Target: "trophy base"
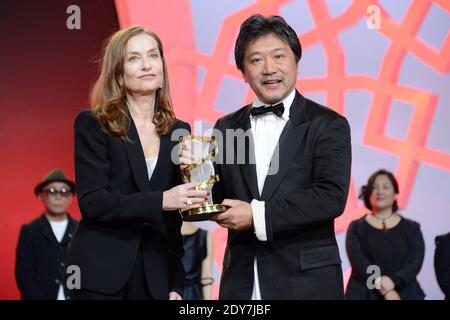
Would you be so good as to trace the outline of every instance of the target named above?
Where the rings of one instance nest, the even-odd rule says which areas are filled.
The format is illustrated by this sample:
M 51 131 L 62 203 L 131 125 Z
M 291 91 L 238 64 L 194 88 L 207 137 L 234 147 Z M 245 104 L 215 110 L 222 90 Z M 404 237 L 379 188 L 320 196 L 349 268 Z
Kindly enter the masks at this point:
M 181 209 L 180 212 L 184 221 L 199 221 L 208 220 L 212 216 L 223 212 L 230 208 L 229 206 L 221 204 L 208 204 L 200 207 Z

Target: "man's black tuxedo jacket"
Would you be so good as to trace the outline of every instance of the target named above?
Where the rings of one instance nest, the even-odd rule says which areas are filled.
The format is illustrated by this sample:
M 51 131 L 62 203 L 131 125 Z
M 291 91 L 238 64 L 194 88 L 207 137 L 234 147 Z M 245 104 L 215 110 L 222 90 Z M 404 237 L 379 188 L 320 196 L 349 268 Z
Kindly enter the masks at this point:
M 257 257 L 259 282 L 262 299 L 343 299 L 343 284 L 341 262 L 334 232 L 334 219 L 342 214 L 346 203 L 350 179 L 351 153 L 350 130 L 347 120 L 339 114 L 304 97 L 297 92 L 290 110 L 290 118 L 281 134 L 279 142 L 279 168 L 277 174 L 267 175 L 261 196 L 258 190 L 255 165 L 248 161 L 254 156 L 252 136 L 245 141 L 245 164 L 236 164 L 239 151 L 234 150 L 239 143 L 218 139 L 224 164 L 216 164 L 221 181 L 214 186 L 214 200 L 219 203 L 224 199 L 237 199 L 250 202 L 254 199 L 265 201 L 265 218 L 268 241 L 259 241 L 256 237 L 253 229 L 238 231 L 229 230 L 227 245 L 224 256 L 220 292 L 220 299 L 250 299 L 252 294 L 254 257 Z M 227 129 L 251 130 L 249 117 L 251 105 L 247 105 L 239 110 L 218 120 L 215 127 L 225 138 Z M 227 163 L 231 150 L 236 161 L 233 165 Z
M 169 291 L 176 291 L 182 295 L 184 284 L 184 271 L 180 260 L 184 252 L 180 229 L 182 221 L 178 212 L 162 211 L 162 192 L 182 182 L 179 167 L 171 161 L 171 152 L 178 144 L 178 140 L 172 141 L 171 133 L 161 136 L 158 160 L 152 176 L 149 181 L 143 150 L 135 126 L 130 116 L 128 135 L 130 142 L 103 134 L 99 124 L 88 110 L 79 114 L 75 122 L 75 165 L 78 200 L 82 218 L 69 250 L 68 265 L 78 265 L 81 270 L 81 288 L 103 293 L 115 293 L 122 289 L 131 275 L 138 250 L 142 249 L 148 286 L 154 299 L 167 299 Z M 184 134 L 189 134 L 190 128 L 187 123 L 176 120 L 172 130 L 184 128 Z

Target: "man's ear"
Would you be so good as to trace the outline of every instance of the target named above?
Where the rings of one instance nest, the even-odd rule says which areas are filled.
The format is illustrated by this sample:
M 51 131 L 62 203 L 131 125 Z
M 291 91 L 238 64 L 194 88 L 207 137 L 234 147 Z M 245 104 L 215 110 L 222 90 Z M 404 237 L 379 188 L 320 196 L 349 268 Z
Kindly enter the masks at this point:
M 245 83 L 248 83 L 247 76 L 246 76 L 244 71 L 241 71 L 241 73 Z

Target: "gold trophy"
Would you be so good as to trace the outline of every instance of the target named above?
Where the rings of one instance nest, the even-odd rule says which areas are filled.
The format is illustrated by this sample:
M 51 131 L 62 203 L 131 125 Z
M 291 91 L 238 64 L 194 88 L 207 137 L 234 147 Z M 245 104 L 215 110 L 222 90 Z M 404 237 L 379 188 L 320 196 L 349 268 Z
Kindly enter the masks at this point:
M 213 184 L 219 181 L 219 177 L 214 170 L 213 160 L 217 154 L 218 145 L 214 137 L 187 135 L 179 138 L 181 150 L 190 150 L 193 156 L 193 163 L 182 169 L 182 178 L 185 183 L 190 182 L 195 182 L 200 184 L 194 189 L 209 191 L 208 199 L 204 203 L 189 205 L 179 211 L 185 221 L 196 221 L 207 220 L 213 215 L 226 211 L 230 207 L 222 204 L 214 204 L 212 200 L 212 190 Z

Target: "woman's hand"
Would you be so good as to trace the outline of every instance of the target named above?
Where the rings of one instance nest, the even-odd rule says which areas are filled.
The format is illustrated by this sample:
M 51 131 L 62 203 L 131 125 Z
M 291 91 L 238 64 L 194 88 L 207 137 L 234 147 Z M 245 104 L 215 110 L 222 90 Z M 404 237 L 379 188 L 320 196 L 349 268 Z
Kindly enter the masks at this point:
M 391 290 L 384 294 L 385 301 L 386 300 L 401 300 L 401 299 L 397 291 L 393 290 Z
M 202 203 L 208 200 L 209 192 L 201 190 L 194 190 L 198 183 L 191 182 L 176 186 L 168 190 L 163 192 L 163 210 L 176 210 L 184 208 L 193 205 Z
M 182 300 L 182 298 L 177 292 L 173 291 L 169 293 L 169 300 Z
M 192 153 L 192 151 L 189 144 L 183 144 L 185 145 L 181 145 L 179 151 L 179 162 L 181 169 L 183 169 L 194 162 L 194 157 Z
M 380 289 L 378 289 L 381 294 L 384 295 L 395 288 L 395 285 L 391 278 L 387 276 L 380 276 L 376 281 L 376 285 L 378 281 L 379 288 L 378 286 L 376 287 Z

